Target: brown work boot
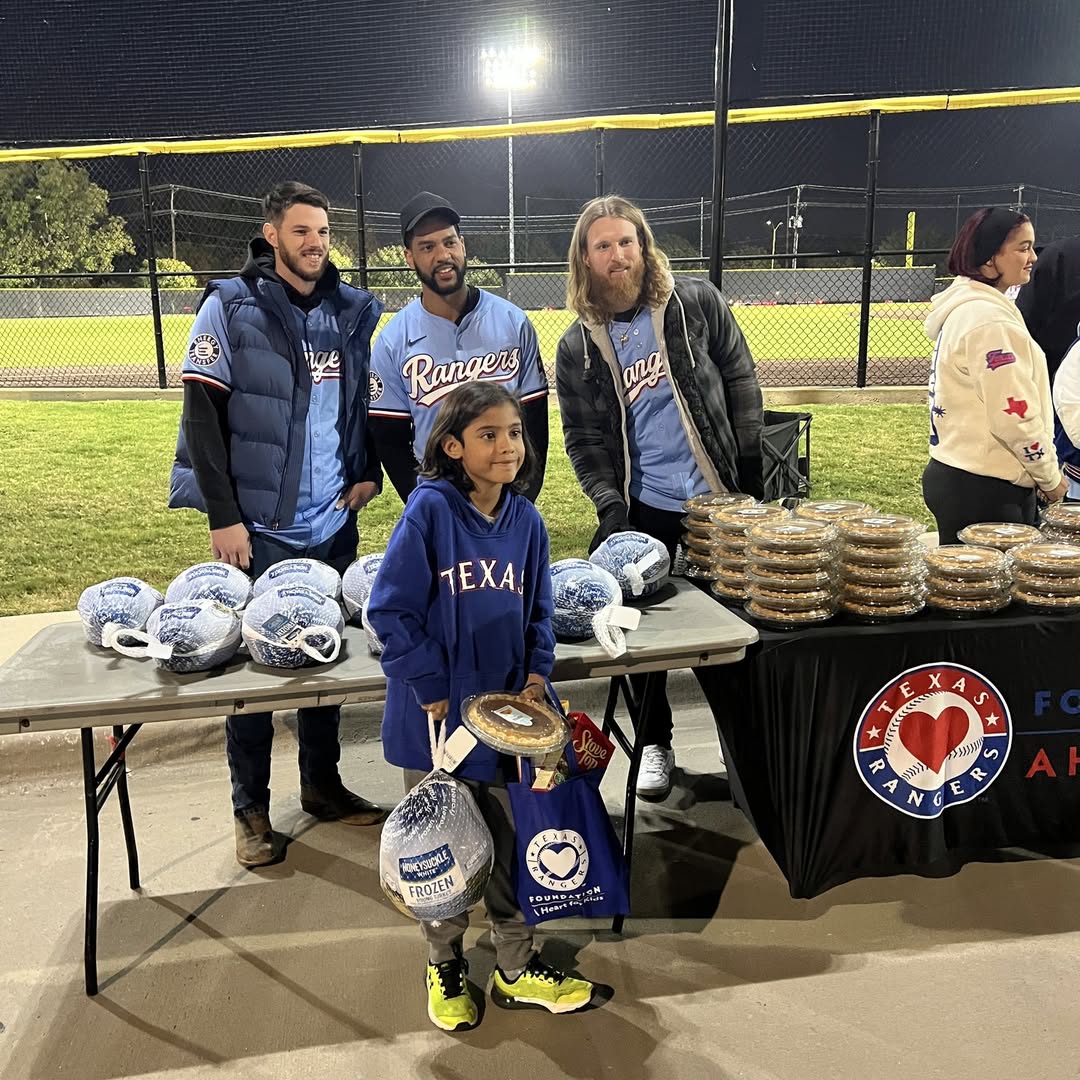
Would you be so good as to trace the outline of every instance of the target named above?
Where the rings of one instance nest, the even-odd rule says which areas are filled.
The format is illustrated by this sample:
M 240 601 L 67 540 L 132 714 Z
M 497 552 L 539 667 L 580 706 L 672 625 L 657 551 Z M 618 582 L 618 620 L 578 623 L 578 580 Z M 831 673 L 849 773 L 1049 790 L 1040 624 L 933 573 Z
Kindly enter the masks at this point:
M 259 809 L 238 815 L 234 815 L 234 823 L 236 846 L 236 857 L 239 864 L 247 868 L 269 865 L 279 860 L 281 853 L 275 850 L 273 833 L 268 813 Z
M 347 790 L 339 777 L 318 786 L 300 784 L 301 806 L 304 811 L 322 820 L 334 820 L 345 824 L 360 826 L 378 824 L 386 818 L 388 811 Z

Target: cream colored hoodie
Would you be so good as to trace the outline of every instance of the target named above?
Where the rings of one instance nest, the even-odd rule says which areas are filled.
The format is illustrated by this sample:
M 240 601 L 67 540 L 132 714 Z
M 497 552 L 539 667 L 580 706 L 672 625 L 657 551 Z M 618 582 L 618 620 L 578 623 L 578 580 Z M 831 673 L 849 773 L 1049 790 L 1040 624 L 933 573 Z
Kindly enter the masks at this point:
M 1060 483 L 1061 474 L 1053 442 L 1053 410 L 1045 356 L 1028 332 L 1016 305 L 991 286 L 959 276 L 946 290 L 935 296 L 925 326 L 928 337 L 936 342 L 929 382 L 930 430 L 930 455 L 937 461 L 972 473 L 1004 479 L 1017 485 L 1051 490 Z

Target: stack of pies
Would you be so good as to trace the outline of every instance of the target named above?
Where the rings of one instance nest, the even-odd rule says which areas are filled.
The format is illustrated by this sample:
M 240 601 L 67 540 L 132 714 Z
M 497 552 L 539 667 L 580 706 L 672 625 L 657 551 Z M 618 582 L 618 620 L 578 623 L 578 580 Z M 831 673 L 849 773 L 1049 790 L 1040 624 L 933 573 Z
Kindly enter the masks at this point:
M 997 611 L 1009 604 L 1011 580 L 1008 555 L 994 547 L 965 544 L 947 545 L 928 550 L 925 557 L 928 570 L 928 606 L 957 617 L 981 615 Z
M 911 616 L 923 608 L 926 595 L 924 549 L 918 538 L 925 530 L 922 524 L 907 516 L 882 514 L 844 516 L 838 519 L 836 526 L 841 542 L 839 553 L 839 609 L 864 622 L 883 622 Z
M 786 629 L 823 622 L 832 617 L 836 610 L 835 573 L 834 569 L 837 533 L 834 526 L 815 521 L 790 518 L 777 522 L 765 522 L 751 527 L 746 534 L 749 544 L 745 552 L 748 602 L 744 609 L 757 619 L 774 627 Z
M 752 503 L 714 510 L 710 514 L 710 522 L 717 531 L 712 556 L 712 583 L 709 589 L 719 598 L 726 601 L 743 601 L 747 599 L 746 555 L 750 542 L 746 532 L 757 524 L 778 522 L 790 519 L 789 511 L 774 505 Z
M 1038 542 L 1043 539 L 1043 535 L 1033 526 L 1021 524 L 1000 522 L 972 524 L 959 531 L 957 535 L 962 544 L 993 548 L 1003 551 L 1008 551 L 1020 544 Z M 1076 525 L 1080 529 L 1080 519 Z
M 686 564 L 683 573 L 688 578 L 712 581 L 715 577 L 714 568 L 718 530 L 709 517 L 714 510 L 728 509 L 740 505 L 751 505 L 756 502 L 752 496 L 735 493 L 707 493 L 690 498 L 683 504 L 687 514 L 681 519 L 686 529 L 682 539 Z
M 1063 543 L 1080 544 L 1080 503 L 1069 503 L 1059 502 L 1046 507 L 1042 512 L 1042 540 L 1054 543 Z
M 844 518 L 856 515 L 865 515 L 873 512 L 871 507 L 864 502 L 853 500 L 838 500 L 805 500 L 797 505 L 794 511 L 795 517 L 827 523 L 835 523 Z
M 564 719 L 549 705 L 508 692 L 488 692 L 467 697 L 461 704 L 461 714 L 464 724 L 481 742 L 500 752 L 520 756 L 541 756 L 563 748 L 570 737 L 570 728 Z
M 1080 545 L 1054 543 L 1034 543 L 1018 546 L 1010 554 L 1013 565 L 1013 598 L 1033 610 L 1047 613 L 1080 610 Z

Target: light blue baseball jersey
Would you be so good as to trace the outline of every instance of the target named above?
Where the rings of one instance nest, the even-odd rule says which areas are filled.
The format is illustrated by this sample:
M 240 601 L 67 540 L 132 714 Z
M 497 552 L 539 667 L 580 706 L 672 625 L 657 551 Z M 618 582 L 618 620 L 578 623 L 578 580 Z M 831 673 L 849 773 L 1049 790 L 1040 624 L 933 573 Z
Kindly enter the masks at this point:
M 645 505 L 667 511 L 682 511 L 685 499 L 709 490 L 688 442 L 647 308 L 631 322 L 612 322 L 611 339 L 622 371 L 623 391 L 627 412 L 627 433 L 631 461 L 630 494 Z M 628 336 L 625 345 L 619 341 L 622 335 Z
M 301 548 L 315 546 L 333 537 L 346 522 L 349 510 L 335 507 L 346 484 L 339 423 L 341 408 L 341 377 L 340 334 L 336 312 L 330 302 L 324 301 L 307 314 L 295 307 L 290 307 L 311 373 L 311 393 L 306 425 L 306 435 L 295 519 L 291 526 L 272 531 L 276 539 Z M 223 306 L 216 293 L 211 293 L 200 309 L 193 324 L 180 378 L 199 381 L 230 392 L 231 347 Z M 271 531 L 258 523 L 245 522 L 249 530 Z
M 428 312 L 417 298 L 390 319 L 372 347 L 369 416 L 412 420 L 414 427 L 413 453 L 420 462 L 441 401 L 458 385 L 478 379 L 500 382 L 524 403 L 548 396 L 548 383 L 540 357 L 536 332 L 523 311 L 499 296 L 480 289 L 477 305 L 459 324 Z

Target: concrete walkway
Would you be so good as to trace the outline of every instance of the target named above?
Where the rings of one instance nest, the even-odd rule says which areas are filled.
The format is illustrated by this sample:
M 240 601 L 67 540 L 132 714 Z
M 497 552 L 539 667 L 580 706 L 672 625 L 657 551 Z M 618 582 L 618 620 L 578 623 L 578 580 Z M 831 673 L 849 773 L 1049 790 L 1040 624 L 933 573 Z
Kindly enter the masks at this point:
M 1080 1075 L 1071 1045 L 1080 995 L 1074 968 L 1080 941 L 1080 860 L 1047 861 L 1019 852 L 936 879 L 902 877 L 854 882 L 811 901 L 792 901 L 774 863 L 729 800 L 712 724 L 690 676 L 674 675 L 670 685 L 677 712 L 678 785 L 665 803 L 639 809 L 632 917 L 621 940 L 599 925 L 568 921 L 543 931 L 547 957 L 612 987 L 613 995 L 593 1011 L 561 1017 L 487 1007 L 479 1029 L 451 1037 L 427 1022 L 423 985 L 424 949 L 416 929 L 383 899 L 377 881 L 378 831 L 315 823 L 298 806 L 293 718 L 285 714 L 275 745 L 273 816 L 277 829 L 294 837 L 284 864 L 255 873 L 235 865 L 220 717 L 185 735 L 184 724 L 148 725 L 133 745 L 128 761 L 144 888 L 128 890 L 116 808 L 104 813 L 99 997 L 87 1000 L 82 991 L 83 816 L 75 747 L 43 741 L 0 786 L 0 1072 L 4 1080 L 237 1077 L 282 1080 L 419 1077 L 446 1080 L 581 1078 L 873 1080 L 1053 1080 Z M 345 710 L 343 775 L 353 787 L 389 805 L 400 797 L 400 775 L 381 761 L 377 707 Z M 494 961 L 480 914 L 467 940 L 473 983 L 484 988 Z M 600 713 L 600 686 L 564 686 L 576 707 Z M 617 806 L 625 764 L 619 760 L 604 784 L 611 806 Z M 25 739 L 20 735 L 0 739 L 0 760 Z M 168 728 L 183 752 L 167 753 Z

